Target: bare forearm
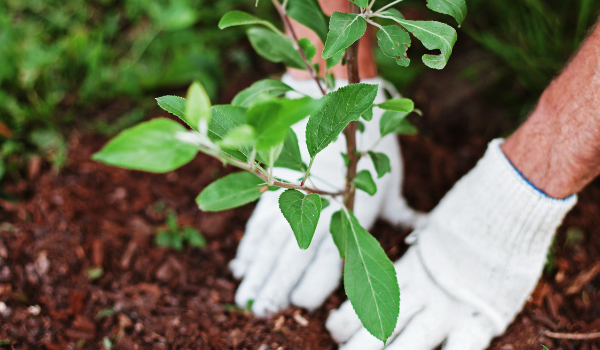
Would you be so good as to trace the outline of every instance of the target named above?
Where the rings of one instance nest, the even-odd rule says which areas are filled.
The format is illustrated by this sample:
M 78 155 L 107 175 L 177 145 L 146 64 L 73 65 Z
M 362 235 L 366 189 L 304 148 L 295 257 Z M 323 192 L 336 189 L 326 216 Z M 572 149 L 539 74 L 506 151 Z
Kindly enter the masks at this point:
M 564 198 L 579 191 L 600 174 L 600 26 L 596 26 L 593 32 L 567 67 L 549 86 L 543 94 L 535 110 L 525 123 L 512 135 L 507 139 L 502 148 L 507 157 L 524 176 L 542 191 L 555 198 Z

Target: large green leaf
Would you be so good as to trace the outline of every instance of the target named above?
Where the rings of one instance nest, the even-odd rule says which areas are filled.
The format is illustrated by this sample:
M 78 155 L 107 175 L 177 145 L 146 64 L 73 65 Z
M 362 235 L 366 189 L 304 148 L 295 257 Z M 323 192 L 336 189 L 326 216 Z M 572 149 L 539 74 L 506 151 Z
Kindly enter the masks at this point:
M 265 79 L 254 83 L 249 87 L 243 90 L 234 97 L 231 103 L 233 105 L 244 107 L 249 107 L 256 103 L 266 101 L 282 95 L 289 91 L 293 90 L 291 87 L 279 80 L 273 79 Z
M 385 55 L 396 59 L 397 64 L 406 67 L 410 64 L 410 60 L 407 55 L 407 51 L 411 44 L 411 40 L 409 34 L 397 25 L 382 26 L 377 34 L 378 44 L 382 51 Z
M 455 29 L 446 24 L 434 21 L 415 21 L 405 20 L 396 9 L 390 9 L 377 16 L 393 20 L 401 25 L 408 31 L 421 41 L 426 48 L 432 50 L 439 50 L 442 52 L 438 55 L 425 54 L 422 59 L 426 66 L 431 68 L 440 69 L 444 68 L 452 52 L 452 49 L 457 39 L 457 34 Z
M 377 187 L 372 177 L 371 173 L 367 170 L 363 170 L 356 174 L 356 175 L 352 182 L 356 187 L 356 188 L 361 190 L 367 193 L 372 197 L 377 191 Z
M 306 195 L 297 190 L 289 189 L 282 193 L 279 199 L 279 206 L 282 213 L 290 225 L 300 248 L 305 250 L 309 247 L 315 232 L 319 220 L 322 207 L 320 196 L 317 194 L 312 194 Z
M 345 250 L 344 285 L 346 293 L 364 327 L 377 338 L 385 342 L 391 335 L 396 325 L 400 307 L 400 292 L 395 270 L 392 263 L 375 238 L 360 225 L 354 214 L 344 208 L 341 215 L 342 226 L 345 230 L 346 243 Z
M 287 133 L 284 142 L 282 151 L 274 166 L 279 167 L 286 168 L 303 172 L 307 171 L 307 166 L 302 160 L 297 137 L 294 131 L 290 128 Z
M 466 17 L 467 13 L 467 6 L 465 0 L 427 0 L 427 7 L 436 12 L 437 12 L 449 15 L 455 18 L 460 26 Z
M 342 212 L 341 210 L 334 213 L 331 218 L 330 227 L 330 232 L 335 244 L 338 249 L 341 258 L 345 258 L 346 233 L 348 230 L 348 228 L 343 226 L 346 221 L 342 220 Z
M 190 87 L 187 94 L 187 100 L 185 112 L 186 123 L 196 130 L 199 130 L 199 127 L 201 120 L 205 126 L 208 126 L 211 116 L 211 102 L 203 86 L 198 82 L 194 82 Z M 205 127 L 204 131 L 206 131 Z
M 287 66 L 291 68 L 306 69 L 304 62 L 298 51 L 294 47 L 289 39 L 285 35 L 276 33 L 263 28 L 250 28 L 247 32 L 248 37 L 251 44 L 258 54 L 264 58 L 272 62 L 278 63 L 282 62 Z
M 373 163 L 379 179 L 387 173 L 391 171 L 391 167 L 389 158 L 386 154 L 377 152 L 369 151 L 368 153 Z
M 212 118 L 209 127 L 208 137 L 212 141 L 216 143 L 220 142 L 233 130 L 246 123 L 246 113 L 247 109 L 242 107 L 227 105 L 217 105 L 212 107 Z M 233 157 L 245 162 L 251 154 L 251 149 L 245 145 L 237 149 L 225 148 L 223 151 Z
M 102 150 L 92 156 L 94 160 L 115 166 L 131 169 L 160 173 L 168 172 L 176 169 L 191 161 L 198 152 L 198 147 L 179 140 L 176 135 L 180 132 L 187 132 L 181 124 L 166 118 L 158 118 L 123 131 L 102 148 Z
M 249 109 L 246 116 L 246 122 L 255 128 L 257 135 L 257 141 L 256 146 L 257 150 L 266 150 L 283 142 L 286 136 L 289 127 L 316 111 L 321 105 L 321 100 L 315 100 L 309 97 L 298 99 L 277 99 L 256 104 Z
M 319 37 L 324 44 L 326 41 L 328 29 L 328 17 L 323 12 L 317 0 L 289 0 L 288 3 L 287 12 L 288 16 L 314 31 Z
M 241 206 L 254 201 L 258 199 L 263 192 L 267 189 L 265 181 L 253 174 L 248 172 L 238 172 L 224 177 L 212 183 L 203 190 L 196 199 L 196 201 L 202 211 L 214 212 L 215 211 L 221 211 Z
M 358 120 L 362 114 L 366 112 L 371 106 L 377 94 L 378 85 L 360 84 L 353 84 L 343 87 L 336 91 L 330 93 L 324 97 L 325 102 L 319 111 L 313 114 L 309 119 L 306 130 L 306 141 L 309 152 L 312 158 L 335 140 L 349 122 Z
M 391 111 L 409 113 L 414 110 L 414 103 L 411 99 L 405 98 L 396 98 L 394 99 L 390 99 L 384 102 L 377 105 L 378 107 L 382 109 Z
M 358 14 L 334 12 L 330 20 L 329 31 L 323 52 L 322 57 L 328 59 L 340 51 L 347 48 L 359 39 L 365 34 L 367 26 L 366 20 Z
M 417 129 L 408 121 L 407 117 L 408 113 L 400 112 L 386 111 L 382 116 L 380 123 L 380 131 L 381 137 L 391 133 L 403 134 L 412 135 L 417 133 Z
M 262 25 L 270 29 L 279 34 L 284 34 L 270 22 L 256 17 L 248 13 L 240 11 L 230 11 L 223 16 L 220 21 L 218 25 L 220 29 L 223 29 L 234 26 L 248 25 L 252 25 L 257 24 Z

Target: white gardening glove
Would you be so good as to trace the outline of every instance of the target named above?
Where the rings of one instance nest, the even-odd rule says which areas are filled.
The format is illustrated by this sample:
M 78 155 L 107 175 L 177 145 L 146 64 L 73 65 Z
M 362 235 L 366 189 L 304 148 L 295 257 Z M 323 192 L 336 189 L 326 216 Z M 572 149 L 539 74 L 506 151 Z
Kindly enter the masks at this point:
M 292 304 L 312 310 L 321 305 L 329 295 L 339 284 L 342 271 L 342 261 L 329 232 L 331 214 L 341 208 L 335 200 L 323 210 L 310 247 L 306 251 L 299 248 L 290 226 L 279 209 L 278 200 L 281 191 L 264 193 L 247 225 L 235 259 L 229 265 L 235 278 L 244 278 L 236 293 L 235 300 L 240 307 L 246 306 L 249 301 L 253 301 L 252 310 L 256 315 L 263 316 L 280 311 Z M 398 141 L 395 135 L 387 135 L 374 150 L 385 153 L 390 159 L 392 171 L 379 179 L 375 179 L 378 191 L 373 197 L 359 190 L 356 195 L 356 216 L 362 226 L 369 228 L 379 216 L 395 224 L 411 225 L 422 216 L 409 209 L 401 195 L 402 164 Z M 346 168 L 341 154 L 346 152 L 345 138 L 341 135 L 337 140 L 316 156 L 311 173 L 311 180 L 307 184 L 323 190 L 336 191 L 342 190 L 345 185 Z M 379 120 L 383 112 L 375 108 L 373 120 L 366 124 L 366 132 L 357 134 L 358 149 L 365 150 L 375 144 L 379 138 Z M 299 81 L 286 74 L 281 80 L 297 91 L 315 98 L 322 97 L 314 81 Z M 305 162 L 310 159 L 304 139 L 308 118 L 293 126 L 299 141 L 302 157 Z M 286 169 L 277 169 L 275 175 L 296 183 L 303 174 Z M 368 84 L 381 84 L 375 103 L 380 103 L 386 100 L 382 86 L 384 82 L 377 78 L 362 81 Z M 363 159 L 358 163 L 358 170 L 367 169 L 377 178 L 371 159 Z M 347 81 L 337 80 L 337 87 L 347 85 Z M 287 97 L 294 98 L 303 96 L 296 93 L 290 93 Z
M 401 291 L 400 315 L 396 328 L 385 349 L 430 350 L 445 341 L 444 350 L 480 350 L 486 348 L 493 337 L 502 334 L 523 306 L 539 279 L 553 235 L 567 213 L 577 202 L 576 195 L 563 200 L 550 198 L 536 189 L 521 176 L 501 151 L 502 139 L 491 142 L 485 155 L 471 171 L 456 184 L 429 216 L 426 224 L 410 236 L 414 244 L 395 265 Z M 337 310 L 332 311 L 326 325 L 335 340 L 344 344 L 341 349 L 375 350 L 384 348 L 384 344 L 371 336 L 362 326 L 348 301 Z

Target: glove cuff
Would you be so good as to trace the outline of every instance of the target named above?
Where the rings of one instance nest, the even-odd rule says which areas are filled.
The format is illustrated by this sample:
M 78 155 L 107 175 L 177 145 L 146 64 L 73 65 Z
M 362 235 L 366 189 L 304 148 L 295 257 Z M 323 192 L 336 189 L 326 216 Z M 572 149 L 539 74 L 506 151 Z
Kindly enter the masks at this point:
M 418 235 L 418 249 L 421 259 L 434 280 L 452 295 L 484 312 L 496 326 L 497 334 L 502 333 L 532 292 L 541 274 L 549 247 L 556 230 L 566 214 L 577 202 L 576 194 L 565 199 L 553 199 L 537 189 L 516 170 L 501 150 L 502 138 L 491 141 L 486 153 L 476 166 L 453 187 L 431 214 L 427 225 Z

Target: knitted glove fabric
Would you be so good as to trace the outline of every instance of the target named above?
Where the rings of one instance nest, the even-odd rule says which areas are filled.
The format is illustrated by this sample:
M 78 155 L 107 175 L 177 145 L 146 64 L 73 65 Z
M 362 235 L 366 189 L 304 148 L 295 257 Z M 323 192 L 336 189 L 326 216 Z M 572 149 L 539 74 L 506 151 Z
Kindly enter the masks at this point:
M 429 216 L 426 224 L 409 237 L 414 244 L 395 265 L 401 290 L 401 304 L 400 315 L 394 335 L 385 349 L 430 350 L 445 341 L 444 350 L 480 350 L 486 348 L 493 337 L 502 334 L 523 306 L 540 277 L 552 238 L 567 212 L 575 205 L 578 198 L 574 195 L 562 200 L 551 198 L 535 188 L 514 168 L 501 150 L 502 140 L 498 139 L 491 142 L 486 153 L 476 166 L 453 187 Z M 346 343 L 341 349 L 375 350 L 384 348 L 384 344 L 373 337 L 362 327 L 350 304 L 346 302 L 340 309 L 332 312 L 326 325 L 337 341 Z
M 339 284 L 342 271 L 342 262 L 329 232 L 331 214 L 341 208 L 335 200 L 322 211 L 318 225 L 310 246 L 307 250 L 300 250 L 288 223 L 280 212 L 278 200 L 281 191 L 264 193 L 247 225 L 235 259 L 229 265 L 235 277 L 244 279 L 236 293 L 235 302 L 242 307 L 246 306 L 248 301 L 253 300 L 252 310 L 256 315 L 263 316 L 280 311 L 291 304 L 313 310 L 321 305 L 329 295 Z M 402 164 L 398 141 L 395 135 L 387 135 L 374 150 L 385 153 L 390 159 L 392 172 L 375 181 L 379 190 L 373 197 L 359 190 L 356 195 L 356 217 L 364 227 L 370 227 L 379 216 L 395 224 L 411 225 L 422 216 L 409 209 L 401 195 Z M 341 154 L 346 152 L 345 137 L 340 137 L 315 158 L 311 172 L 311 179 L 307 184 L 324 190 L 339 191 L 345 186 L 346 169 Z M 383 111 L 375 108 L 373 120 L 367 124 L 364 133 L 357 133 L 358 149 L 367 149 L 376 143 L 380 136 L 378 125 Z M 281 80 L 300 93 L 288 93 L 289 98 L 301 97 L 305 94 L 318 99 L 322 96 L 314 81 L 299 81 L 286 74 Z M 310 159 L 304 140 L 308 118 L 293 126 L 299 141 L 302 157 L 305 162 Z M 296 182 L 303 174 L 287 169 L 276 169 L 276 175 L 286 180 Z M 386 83 L 377 78 L 362 81 L 368 84 L 380 84 L 376 104 L 386 100 L 383 88 Z M 376 174 L 370 159 L 362 159 L 358 165 L 358 170 L 367 169 Z M 347 81 L 338 80 L 336 86 L 347 86 Z

